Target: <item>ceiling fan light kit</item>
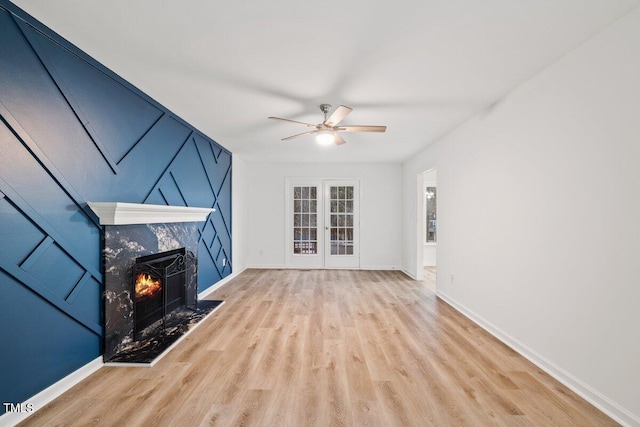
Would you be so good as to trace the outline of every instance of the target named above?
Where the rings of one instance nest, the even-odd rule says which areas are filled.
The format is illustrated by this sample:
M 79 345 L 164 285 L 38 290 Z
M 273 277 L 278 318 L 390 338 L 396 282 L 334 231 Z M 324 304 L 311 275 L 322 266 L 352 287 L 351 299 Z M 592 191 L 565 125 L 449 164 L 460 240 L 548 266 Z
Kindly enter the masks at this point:
M 322 131 L 317 132 L 316 139 L 317 142 L 322 145 L 329 145 L 335 142 L 335 134 L 331 131 L 326 130 L 322 130 Z
M 305 135 L 316 134 L 316 141 L 320 144 L 325 145 L 333 143 L 340 146 L 346 142 L 338 132 L 386 132 L 386 126 L 356 125 L 349 125 L 337 126 L 348 114 L 352 112 L 352 108 L 341 105 L 334 110 L 332 114 L 328 116 L 331 106 L 330 104 L 320 104 L 320 109 L 324 115 L 324 121 L 316 125 L 289 119 L 274 117 L 268 117 L 271 119 L 300 124 L 314 129 L 284 138 L 281 140 L 287 140 L 299 137 Z

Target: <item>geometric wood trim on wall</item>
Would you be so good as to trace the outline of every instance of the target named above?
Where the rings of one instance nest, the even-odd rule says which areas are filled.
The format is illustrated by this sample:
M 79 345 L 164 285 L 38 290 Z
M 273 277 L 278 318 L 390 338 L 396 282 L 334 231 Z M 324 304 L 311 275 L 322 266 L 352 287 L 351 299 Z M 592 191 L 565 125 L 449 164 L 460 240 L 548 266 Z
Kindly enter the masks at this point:
M 216 208 L 199 228 L 199 270 L 198 279 L 200 291 L 230 274 L 232 270 L 230 212 L 226 203 L 217 203 L 220 196 L 225 197 L 230 190 L 231 172 L 231 156 L 200 134 L 191 134 L 184 143 L 177 154 L 146 198 L 144 203 Z M 197 189 L 188 184 L 194 181 L 206 183 L 206 186 L 201 186 Z
M 1 354 L 7 381 L 0 381 L 0 394 L 6 402 L 22 402 L 99 356 L 102 351 L 103 319 L 102 229 L 96 216 L 87 206 L 87 201 L 138 203 L 216 208 L 206 221 L 200 223 L 198 248 L 199 254 L 198 288 L 200 292 L 232 273 L 231 244 L 231 153 L 148 96 L 6 0 L 0 0 L 0 151 L 0 304 L 0 314 L 4 327 L 0 329 L 1 344 L 11 343 L 12 351 Z
M 116 174 L 117 166 L 161 117 L 163 112 L 141 97 L 72 53 L 64 49 L 23 21 L 17 20 L 18 24 L 33 50 L 46 69 L 93 142 Z M 101 103 L 96 103 L 94 99 L 100 99 Z
M 1 212 L 3 219 L 0 223 L 0 241 L 22 246 L 19 251 L 14 247 L 12 253 L 5 247 L 0 258 L 0 268 L 86 328 L 101 336 L 103 330 L 100 317 L 85 310 L 80 310 L 69 297 L 73 292 L 76 296 L 84 291 L 100 295 L 103 278 L 98 266 L 91 264 L 84 254 L 80 253 L 27 204 L 0 178 L 0 187 L 5 196 L 0 202 L 2 206 Z M 41 236 L 40 240 L 32 241 L 25 236 Z M 70 273 L 73 268 L 77 271 L 75 281 Z M 98 289 L 88 290 L 84 286 L 93 286 Z M 50 268 L 53 259 L 56 268 Z M 12 254 L 19 254 L 22 258 L 17 258 Z

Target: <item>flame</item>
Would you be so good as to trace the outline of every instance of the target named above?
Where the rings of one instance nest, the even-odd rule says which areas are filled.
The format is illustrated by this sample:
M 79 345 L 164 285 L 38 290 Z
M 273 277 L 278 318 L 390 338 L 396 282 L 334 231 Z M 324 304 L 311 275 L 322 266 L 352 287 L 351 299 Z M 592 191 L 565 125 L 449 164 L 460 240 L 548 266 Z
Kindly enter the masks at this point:
M 154 279 L 148 274 L 142 273 L 138 275 L 135 285 L 135 292 L 136 298 L 148 297 L 152 297 L 160 292 L 162 288 L 160 279 Z

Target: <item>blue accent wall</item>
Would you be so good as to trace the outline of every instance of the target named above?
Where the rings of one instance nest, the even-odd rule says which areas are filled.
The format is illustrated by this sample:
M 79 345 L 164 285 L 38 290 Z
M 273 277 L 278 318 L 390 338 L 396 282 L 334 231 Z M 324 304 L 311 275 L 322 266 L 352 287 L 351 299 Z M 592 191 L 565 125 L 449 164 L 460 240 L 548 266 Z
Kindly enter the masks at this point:
M 199 224 L 198 260 L 199 264 L 198 288 L 200 292 L 231 273 L 231 153 L 9 2 L 0 0 L 0 371 L 0 402 L 23 402 L 44 389 L 102 354 L 103 330 L 103 280 L 101 246 L 103 229 L 86 205 L 87 201 L 113 201 L 217 208 L 207 221 Z

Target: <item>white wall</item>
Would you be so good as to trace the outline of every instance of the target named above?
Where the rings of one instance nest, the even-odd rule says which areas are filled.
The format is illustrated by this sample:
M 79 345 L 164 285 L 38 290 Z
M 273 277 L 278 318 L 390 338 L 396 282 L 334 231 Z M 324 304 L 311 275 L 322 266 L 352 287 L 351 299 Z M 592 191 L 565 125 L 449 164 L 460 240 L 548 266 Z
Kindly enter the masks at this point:
M 435 267 L 437 264 L 437 248 L 435 243 L 425 243 L 423 246 L 423 260 L 422 265 L 426 267 Z
M 401 268 L 402 196 L 399 190 L 402 186 L 402 167 L 398 164 L 298 164 L 276 163 L 248 163 L 246 202 L 243 205 L 247 212 L 244 259 L 248 267 L 285 267 L 285 181 L 286 177 L 341 178 L 360 178 L 360 265 L 362 269 L 386 269 Z
M 233 274 L 242 271 L 246 265 L 245 257 L 247 211 L 244 207 L 246 202 L 248 185 L 247 183 L 248 165 L 239 155 L 233 153 L 232 160 L 232 234 L 233 238 L 232 243 L 232 250 Z
M 628 425 L 640 425 L 640 155 L 640 13 L 637 9 L 564 57 L 493 106 L 408 161 L 403 167 L 403 194 L 406 220 L 403 236 L 403 266 L 412 273 L 418 266 L 416 244 L 416 175 L 436 165 L 438 173 L 438 293 L 508 343 L 606 411 Z
M 435 267 L 437 264 L 437 251 L 436 244 L 432 243 L 423 245 L 423 260 L 422 265 L 425 267 Z

